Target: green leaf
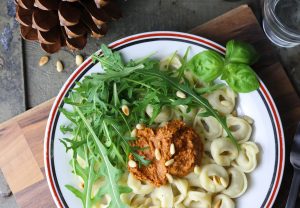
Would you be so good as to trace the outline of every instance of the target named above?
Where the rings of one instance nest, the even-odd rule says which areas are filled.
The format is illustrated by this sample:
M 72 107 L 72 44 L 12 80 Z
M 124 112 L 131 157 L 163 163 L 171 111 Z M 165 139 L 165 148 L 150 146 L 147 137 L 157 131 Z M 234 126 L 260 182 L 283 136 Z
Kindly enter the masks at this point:
M 126 207 L 122 202 L 120 199 L 120 194 L 118 188 L 118 179 L 120 175 L 120 171 L 112 165 L 108 157 L 107 151 L 105 147 L 100 141 L 90 124 L 85 117 L 81 111 L 78 107 L 75 107 L 75 109 L 78 114 L 84 123 L 90 134 L 91 134 L 94 141 L 95 142 L 99 152 L 102 161 L 101 164 L 101 170 L 106 177 L 107 186 L 109 187 L 107 191 L 110 195 L 112 198 L 111 206 L 114 207 L 121 208 Z
M 258 89 L 259 87 L 259 82 L 255 73 L 250 66 L 246 65 L 247 64 L 229 63 L 231 64 L 227 64 L 226 63 L 224 76 L 222 77 L 234 91 L 242 93 L 247 93 Z
M 259 56 L 257 52 L 254 47 L 250 44 L 240 41 L 234 40 L 230 40 L 232 41 L 228 41 L 226 45 L 226 60 L 227 62 L 240 63 L 251 65 L 255 63 L 258 60 Z
M 187 67 L 190 70 L 196 75 L 197 75 L 199 79 L 206 82 L 210 82 L 214 80 L 222 74 L 222 72 L 224 65 L 224 60 L 222 56 L 216 52 L 211 50 L 206 50 L 196 55 L 188 62 Z

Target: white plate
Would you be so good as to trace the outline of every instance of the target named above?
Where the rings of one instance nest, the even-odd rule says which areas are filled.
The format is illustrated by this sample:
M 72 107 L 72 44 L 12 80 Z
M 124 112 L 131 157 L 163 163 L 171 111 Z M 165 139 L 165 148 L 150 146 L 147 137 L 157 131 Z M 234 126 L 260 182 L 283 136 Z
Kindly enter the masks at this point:
M 256 91 L 249 93 L 239 95 L 238 110 L 238 114 L 245 114 L 253 118 L 255 127 L 252 138 L 259 146 L 260 150 L 260 154 L 258 166 L 256 170 L 248 175 L 249 186 L 245 194 L 241 197 L 237 199 L 237 207 L 248 208 L 271 207 L 275 199 L 280 186 L 281 180 L 283 174 L 285 155 L 284 137 L 280 118 L 275 105 L 268 91 L 260 80 L 260 88 Z M 67 124 L 68 120 L 58 111 L 58 107 L 71 107 L 63 103 L 63 98 L 67 96 L 70 89 L 74 87 L 74 82 L 82 80 L 83 77 L 94 72 L 101 72 L 102 70 L 99 64 L 94 65 L 89 57 L 80 67 L 78 67 L 63 86 L 54 103 L 50 114 L 45 135 L 45 155 L 44 155 L 47 179 L 53 197 L 58 207 L 82 208 L 81 201 L 65 188 L 65 184 L 78 185 L 78 181 L 71 172 L 71 168 L 69 164 L 71 156 L 65 153 L 65 148 L 59 140 L 63 136 L 59 128 L 61 124 Z M 209 40 L 193 35 L 175 32 L 151 32 L 134 35 L 117 41 L 109 45 L 113 48 L 121 52 L 126 60 L 140 58 L 148 55 L 157 52 L 153 57 L 158 58 L 165 57 L 176 51 L 182 56 L 187 48 L 191 46 L 190 57 L 201 51 L 211 49 L 224 54 L 225 48 Z

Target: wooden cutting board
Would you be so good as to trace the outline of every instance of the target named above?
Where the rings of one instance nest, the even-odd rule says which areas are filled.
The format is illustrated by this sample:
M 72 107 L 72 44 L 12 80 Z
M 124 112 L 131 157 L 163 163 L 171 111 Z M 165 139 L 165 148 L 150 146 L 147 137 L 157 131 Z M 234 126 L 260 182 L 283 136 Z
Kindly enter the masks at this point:
M 53 102 L 54 98 L 4 123 L 0 124 L 0 166 L 9 185 L 20 207 L 33 208 L 42 208 L 55 207 L 46 182 L 43 159 L 43 144 L 44 132 L 49 112 Z M 251 10 L 247 5 L 243 5 L 224 14 L 190 31 L 190 32 L 210 39 L 219 43 L 223 44 L 230 39 L 235 39 L 244 40 L 255 45 L 262 56 L 259 62 L 254 67 L 261 78 L 268 88 L 276 103 L 280 113 L 285 131 L 287 156 L 289 152 L 293 136 L 297 123 L 300 118 L 300 100 L 295 90 L 291 84 L 282 66 L 279 62 L 274 49 L 269 42 L 262 31 L 260 26 Z M 287 159 L 285 167 L 285 172 L 281 188 L 276 201 L 274 207 L 284 207 L 287 197 L 292 175 L 292 169 Z

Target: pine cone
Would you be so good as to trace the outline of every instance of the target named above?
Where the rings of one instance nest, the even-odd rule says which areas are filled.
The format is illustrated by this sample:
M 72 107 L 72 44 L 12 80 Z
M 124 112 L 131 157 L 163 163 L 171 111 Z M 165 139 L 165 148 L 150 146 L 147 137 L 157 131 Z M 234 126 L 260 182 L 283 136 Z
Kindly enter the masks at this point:
M 116 3 L 112 0 L 15 0 L 16 5 L 16 18 L 20 25 L 21 36 L 27 40 L 38 41 L 46 52 L 51 53 L 57 52 L 62 46 L 66 46 L 72 50 L 80 50 L 85 47 L 87 40 L 87 34 L 91 34 L 92 37 L 99 38 L 106 34 L 107 30 L 107 22 L 112 19 L 118 19 L 121 17 L 121 13 Z

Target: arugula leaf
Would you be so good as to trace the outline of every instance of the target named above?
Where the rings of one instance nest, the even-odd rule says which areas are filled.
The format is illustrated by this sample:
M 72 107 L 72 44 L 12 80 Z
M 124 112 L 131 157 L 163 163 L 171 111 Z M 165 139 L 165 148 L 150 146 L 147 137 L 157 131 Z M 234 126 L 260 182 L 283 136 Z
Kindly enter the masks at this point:
M 81 111 L 78 107 L 74 107 L 76 111 L 84 123 L 90 134 L 91 134 L 94 141 L 95 142 L 101 157 L 101 169 L 99 170 L 103 171 L 102 174 L 106 176 L 105 180 L 108 187 L 106 191 L 109 193 L 112 198 L 111 206 L 114 207 L 120 208 L 127 207 L 121 202 L 120 197 L 120 193 L 118 189 L 118 185 L 117 183 L 121 173 L 120 170 L 119 170 L 112 165 L 107 155 L 107 151 L 105 147 L 100 141 L 96 134 L 87 120 Z

